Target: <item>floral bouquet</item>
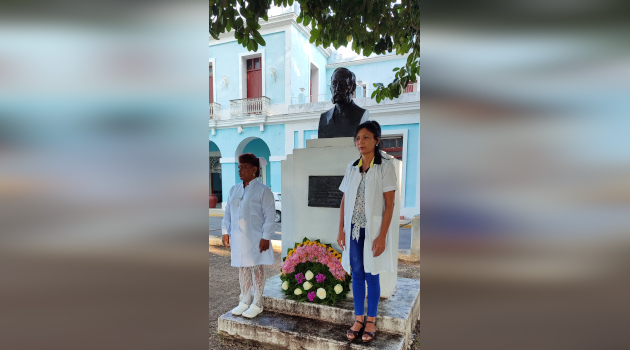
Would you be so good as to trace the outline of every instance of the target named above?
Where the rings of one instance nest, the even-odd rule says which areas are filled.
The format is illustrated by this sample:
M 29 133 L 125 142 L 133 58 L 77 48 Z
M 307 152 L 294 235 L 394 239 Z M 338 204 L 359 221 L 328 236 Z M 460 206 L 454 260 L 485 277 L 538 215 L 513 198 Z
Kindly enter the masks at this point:
M 288 298 L 303 302 L 307 301 L 324 304 L 333 305 L 338 301 L 345 299 L 351 282 L 351 276 L 344 271 L 341 262 L 341 254 L 332 248 L 330 244 L 322 244 L 319 240 L 311 241 L 305 237 L 301 243 L 296 243 L 294 248 L 288 250 L 287 255 L 283 260 L 281 278 L 283 291 Z

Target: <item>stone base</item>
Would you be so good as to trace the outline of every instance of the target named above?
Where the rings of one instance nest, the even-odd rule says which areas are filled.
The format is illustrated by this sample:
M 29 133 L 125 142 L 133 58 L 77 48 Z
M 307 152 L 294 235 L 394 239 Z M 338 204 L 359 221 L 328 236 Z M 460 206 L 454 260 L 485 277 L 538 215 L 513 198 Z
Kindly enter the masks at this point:
M 378 332 L 373 342 L 369 344 L 362 344 L 360 340 L 350 343 L 345 337 L 347 329 L 351 326 L 351 321 L 344 325 L 339 325 L 327 322 L 315 320 L 308 320 L 302 317 L 288 315 L 265 311 L 254 319 L 249 319 L 233 315 L 229 312 L 219 318 L 219 329 L 225 338 L 267 345 L 294 350 L 318 350 L 367 349 L 397 350 L 404 349 L 404 339 L 402 335 L 383 332 Z
M 358 341 L 350 344 L 345 338 L 346 331 L 351 325 L 354 318 L 354 305 L 352 299 L 340 302 L 333 306 L 299 302 L 285 298 L 280 286 L 280 277 L 277 275 L 267 280 L 264 293 L 264 312 L 253 320 L 233 315 L 229 312 L 219 317 L 218 330 L 225 337 L 251 341 L 291 349 L 359 349 L 366 348 L 389 349 L 408 349 L 412 332 L 419 318 L 420 306 L 420 281 L 411 279 L 398 278 L 396 291 L 390 298 L 382 299 L 379 304 L 379 314 L 376 321 L 377 333 L 376 340 L 367 346 Z

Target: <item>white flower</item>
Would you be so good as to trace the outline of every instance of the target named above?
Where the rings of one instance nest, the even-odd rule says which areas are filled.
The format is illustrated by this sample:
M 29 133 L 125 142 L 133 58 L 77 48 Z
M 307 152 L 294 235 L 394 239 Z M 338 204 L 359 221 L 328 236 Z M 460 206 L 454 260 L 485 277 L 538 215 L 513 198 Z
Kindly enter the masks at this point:
M 324 288 L 318 288 L 316 294 L 320 299 L 325 299 L 326 297 L 326 292 Z
M 282 289 L 286 291 L 286 289 L 287 291 L 289 286 L 288 282 L 289 281 L 284 281 L 282 284 Z
M 296 295 L 300 295 L 302 294 L 302 290 L 300 288 L 296 288 L 294 291 L 295 296 Z
M 314 275 L 309 269 L 305 274 L 305 275 L 306 280 L 310 280 L 309 281 L 313 279 Z
M 337 284 L 334 288 L 334 292 L 335 290 L 336 294 L 340 294 L 343 290 L 343 287 L 339 284 Z
M 306 281 L 303 285 L 304 290 L 308 290 L 312 288 L 312 284 L 311 283 L 307 281 L 307 283 Z

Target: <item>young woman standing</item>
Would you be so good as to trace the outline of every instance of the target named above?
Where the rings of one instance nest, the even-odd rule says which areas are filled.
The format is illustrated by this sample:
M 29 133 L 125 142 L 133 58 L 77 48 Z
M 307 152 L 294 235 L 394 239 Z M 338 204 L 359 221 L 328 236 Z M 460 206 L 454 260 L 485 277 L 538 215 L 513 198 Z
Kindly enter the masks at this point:
M 397 188 L 397 179 L 392 157 L 381 152 L 381 127 L 376 121 L 367 121 L 357 127 L 355 134 L 355 144 L 360 154 L 360 158 L 349 164 L 339 189 L 345 193 L 341 203 L 339 230 L 337 241 L 343 250 L 342 265 L 347 272 L 352 274 L 352 283 L 355 311 L 355 322 L 347 332 L 347 338 L 352 342 L 363 329 L 362 342 L 369 342 L 374 339 L 376 329 L 375 320 L 377 315 L 380 292 L 379 273 L 394 271 L 393 254 L 397 254 L 397 247 L 393 247 L 391 235 L 388 235 L 394 207 L 395 192 Z M 365 316 L 366 281 L 368 301 L 367 320 Z

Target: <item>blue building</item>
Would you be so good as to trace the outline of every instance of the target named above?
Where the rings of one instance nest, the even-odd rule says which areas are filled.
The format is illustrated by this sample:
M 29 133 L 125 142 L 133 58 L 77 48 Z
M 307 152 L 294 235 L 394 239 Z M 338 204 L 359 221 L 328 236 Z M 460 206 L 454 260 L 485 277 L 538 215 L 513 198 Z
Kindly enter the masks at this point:
M 238 155 L 249 152 L 265 159 L 260 180 L 274 192 L 281 192 L 281 161 L 295 149 L 305 147 L 305 140 L 316 138 L 320 114 L 333 106 L 330 100 L 330 81 L 333 71 L 339 67 L 348 67 L 358 79 L 354 102 L 368 110 L 371 118 L 382 125 L 384 150 L 402 160 L 401 214 L 409 218 L 419 213 L 419 145 L 420 95 L 417 83 L 409 85 L 400 98 L 378 102 L 370 98 L 374 83 L 390 83 L 394 77 L 393 67 L 403 66 L 407 56 L 385 55 L 358 56 L 350 51 L 326 49 L 309 43 L 309 29 L 296 22 L 296 7 L 273 8 L 268 21 L 262 22 L 260 31 L 267 45 L 255 52 L 250 52 L 236 41 L 232 32 L 221 35 L 219 40 L 209 39 L 209 82 L 210 86 L 209 145 L 211 191 L 219 197 L 219 203 L 224 202 L 229 189 L 239 180 L 237 168 Z

